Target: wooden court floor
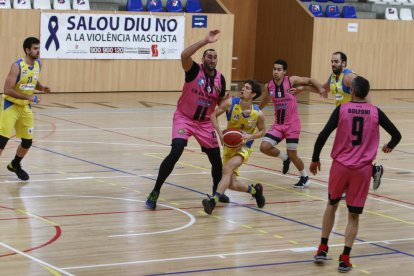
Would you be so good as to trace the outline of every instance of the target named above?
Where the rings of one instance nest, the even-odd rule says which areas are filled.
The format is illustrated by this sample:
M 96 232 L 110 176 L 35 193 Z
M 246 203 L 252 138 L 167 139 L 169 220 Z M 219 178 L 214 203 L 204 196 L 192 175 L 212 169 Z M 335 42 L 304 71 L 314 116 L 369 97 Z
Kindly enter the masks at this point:
M 211 193 L 210 165 L 206 156 L 202 154 L 196 141 L 192 139 L 172 174 L 163 187 L 157 210 L 149 211 L 144 208 L 144 201 L 154 185 L 160 163 L 170 150 L 172 116 L 179 93 L 114 93 L 42 95 L 42 104 L 35 107 L 35 142 L 22 166 L 30 173 L 31 181 L 21 182 L 5 168 L 14 155 L 19 141 L 11 138 L 0 160 L 0 275 L 254 275 L 337 275 L 337 258 L 342 251 L 347 215 L 346 206 L 340 206 L 330 242 L 330 261 L 324 266 L 314 266 L 312 259 L 319 241 L 322 216 L 327 197 L 327 181 L 331 161 L 329 156 L 334 136 L 327 141 L 322 154 L 322 173 L 311 179 L 312 183 L 308 189 L 298 190 L 291 188 L 298 181 L 298 171 L 293 167 L 288 175 L 281 175 L 281 161 L 263 155 L 258 151 L 259 140 L 254 145 L 255 151 L 248 162 L 241 169 L 241 180 L 247 183 L 263 183 L 267 205 L 262 209 L 257 209 L 254 200 L 247 194 L 229 191 L 230 204 L 219 204 L 210 217 L 203 212 L 201 201 L 206 193 Z M 403 139 L 394 152 L 388 155 L 379 151 L 376 162 L 383 165 L 385 169 L 381 187 L 376 191 L 371 190 L 364 213 L 361 217 L 358 238 L 352 250 L 353 275 L 411 275 L 414 268 L 414 174 L 413 164 L 414 150 L 414 91 L 372 91 L 373 99 L 400 129 Z M 300 101 L 299 110 L 303 129 L 298 152 L 308 169 L 315 139 L 334 108 L 333 103 L 315 96 L 309 101 Z M 268 107 L 265 111 L 268 126 L 273 120 L 272 109 Z M 389 140 L 389 135 L 382 131 L 380 146 Z

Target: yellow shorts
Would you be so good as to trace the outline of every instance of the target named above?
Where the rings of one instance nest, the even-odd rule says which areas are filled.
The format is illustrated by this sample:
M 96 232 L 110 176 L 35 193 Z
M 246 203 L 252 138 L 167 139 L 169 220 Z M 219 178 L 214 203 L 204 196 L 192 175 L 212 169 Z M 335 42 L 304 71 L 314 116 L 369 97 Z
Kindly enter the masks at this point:
M 246 163 L 253 150 L 245 146 L 243 146 L 239 148 L 231 148 L 224 146 L 223 151 L 223 167 L 224 167 L 228 160 L 232 158 L 232 157 L 236 155 L 240 155 L 244 160 L 243 163 Z M 239 175 L 239 171 L 238 168 L 234 170 L 235 175 Z
M 21 106 L 7 100 L 3 98 L 0 108 L 0 135 L 9 138 L 11 137 L 14 129 L 16 130 L 16 137 L 26 139 L 33 139 L 33 130 L 34 126 L 33 115 L 30 105 Z

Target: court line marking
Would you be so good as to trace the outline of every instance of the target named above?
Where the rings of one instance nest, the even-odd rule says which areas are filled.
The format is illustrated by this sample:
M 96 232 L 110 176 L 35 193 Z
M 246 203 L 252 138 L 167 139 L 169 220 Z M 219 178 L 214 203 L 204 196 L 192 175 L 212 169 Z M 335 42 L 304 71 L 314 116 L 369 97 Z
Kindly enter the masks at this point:
M 62 269 L 70 270 L 92 268 L 104 267 L 119 266 L 135 264 L 141 264 L 161 262 L 178 261 L 195 259 L 214 258 L 220 258 L 232 256 L 252 255 L 259 254 L 271 253 L 282 252 L 290 251 L 296 253 L 311 251 L 316 251 L 318 247 L 288 247 L 290 248 L 249 251 L 240 252 L 224 253 L 213 254 L 193 256 L 170 258 L 157 259 L 136 261 L 124 262 L 111 263 L 91 265 L 77 266 L 65 267 Z M 414 240 L 414 238 L 408 238 L 406 239 L 385 240 L 377 241 L 373 241 L 355 242 L 354 245 L 361 245 L 379 243 L 383 243 L 387 244 L 391 243 L 395 241 L 410 241 Z M 345 244 L 335 244 L 333 245 L 328 245 L 331 247 L 341 247 Z
M 194 270 L 179 271 L 151 274 L 145 274 L 145 276 L 151 276 L 172 275 L 187 274 L 192 273 L 190 274 L 205 272 L 215 272 L 219 271 L 240 269 L 264 267 L 277 266 L 284 265 L 301 264 L 308 263 L 312 263 L 315 261 L 312 259 L 305 260 L 300 260 L 280 262 L 267 263 L 263 263 L 247 265 L 230 266 L 224 267 L 213 268 L 209 268 Z M 362 258 L 380 256 L 397 254 L 395 253 L 376 253 L 378 254 L 355 255 L 351 256 L 354 258 Z M 354 268 L 357 268 L 357 265 L 354 264 Z
M 375 200 L 405 208 L 414 210 L 414 207 L 412 207 L 405 205 L 389 201 L 382 199 L 376 198 L 369 195 L 368 198 L 371 200 Z M 261 182 L 276 188 L 281 189 L 291 192 L 295 193 L 300 194 L 303 196 L 320 199 L 321 199 L 323 198 L 305 194 L 300 192 L 293 191 L 289 189 L 277 186 L 277 185 L 272 184 L 264 182 Z M 282 176 L 290 178 L 294 178 L 296 179 L 298 177 L 294 177 L 271 171 L 263 170 L 263 172 L 280 176 Z M 318 186 L 328 187 L 328 185 L 326 184 L 316 182 L 312 181 L 311 184 L 320 185 Z M 412 222 L 408 223 L 414 225 L 414 223 Z M 364 207 L 364 212 L 367 211 Z M 255 180 L 249 179 L 247 179 L 253 181 Z M 394 218 L 398 220 L 400 219 Z M 323 199 L 324 200 L 326 201 L 326 199 Z M 378 214 L 380 213 L 375 213 Z
M 132 175 L 110 176 L 96 176 L 74 177 L 69 177 L 63 178 L 49 179 L 51 178 L 45 179 L 32 179 L 28 182 L 44 182 L 63 181 L 84 180 L 108 179 L 121 178 L 133 178 L 147 176 L 155 177 L 158 175 L 156 174 L 142 174 L 138 175 Z M 206 175 L 210 173 L 206 171 L 201 171 L 203 172 L 193 173 L 173 173 L 169 175 L 172 176 L 177 176 L 198 175 Z M 262 172 L 262 170 L 242 170 L 239 172 L 243 173 Z M 21 181 L 15 180 L 2 180 L 4 181 L 0 181 L 0 183 L 14 183 L 19 182 Z M 104 171 L 107 172 L 113 172 L 112 170 L 110 171 Z
M 158 205 L 175 210 L 184 214 L 190 218 L 190 221 L 186 224 L 182 226 L 175 228 L 167 230 L 159 231 L 155 232 L 139 233 L 133 233 L 125 234 L 111 235 L 107 237 L 121 237 L 138 236 L 151 235 L 168 233 L 182 230 L 191 227 L 196 221 L 195 217 L 187 211 L 182 210 L 178 208 L 163 204 L 156 204 Z M 13 197 L 8 199 L 19 199 L 42 198 L 52 198 L 56 197 L 79 198 L 92 198 L 109 199 L 113 199 L 127 201 L 140 202 L 144 202 L 146 201 L 136 199 L 122 198 L 113 197 L 97 196 L 89 196 L 67 195 L 41 195 L 37 196 L 33 196 Z M 38 216 L 27 212 L 23 212 L 26 214 L 48 222 L 51 222 Z
M 27 258 L 32 260 L 33 261 L 50 268 L 63 274 L 69 276 L 74 276 L 74 275 L 68 272 L 63 269 L 58 268 L 46 262 L 36 258 L 19 250 L 12 247 L 2 242 L 0 242 L 0 245 L 14 252 Z

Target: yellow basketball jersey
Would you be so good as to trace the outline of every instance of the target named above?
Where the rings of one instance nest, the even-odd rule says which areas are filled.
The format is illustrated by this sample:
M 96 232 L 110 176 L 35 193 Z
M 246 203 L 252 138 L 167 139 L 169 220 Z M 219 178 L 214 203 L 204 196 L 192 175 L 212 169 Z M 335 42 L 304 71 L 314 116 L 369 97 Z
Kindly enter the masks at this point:
M 19 66 L 20 72 L 16 80 L 15 89 L 17 92 L 29 95 L 33 95 L 35 89 L 39 78 L 40 72 L 40 64 L 39 59 L 35 61 L 33 66 L 28 65 L 23 59 L 20 59 L 15 62 Z M 29 101 L 27 100 L 17 99 L 4 94 L 2 95 L 5 99 L 18 105 L 28 105 Z
M 259 106 L 252 104 L 251 111 L 249 115 L 245 115 L 241 106 L 240 105 L 240 98 L 234 97 L 232 100 L 232 104 L 230 110 L 226 113 L 228 122 L 227 128 L 236 128 L 241 130 L 249 134 L 255 133 L 259 116 Z M 254 141 L 250 141 L 245 145 L 250 148 L 253 142 Z
M 343 103 L 346 103 L 351 101 L 350 87 L 346 87 L 343 81 L 344 76 L 350 73 L 352 73 L 352 70 L 346 68 L 339 76 L 338 79 L 335 74 L 331 74 L 330 81 L 330 90 L 333 95 L 334 93 L 336 106 L 338 106 Z

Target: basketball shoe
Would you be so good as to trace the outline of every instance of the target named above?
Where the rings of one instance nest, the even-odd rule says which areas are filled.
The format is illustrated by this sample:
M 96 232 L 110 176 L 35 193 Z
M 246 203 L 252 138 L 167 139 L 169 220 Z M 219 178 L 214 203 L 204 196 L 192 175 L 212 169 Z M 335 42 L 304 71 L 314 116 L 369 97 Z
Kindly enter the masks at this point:
M 328 261 L 327 254 L 329 249 L 328 245 L 322 244 L 320 244 L 317 251 L 316 255 L 314 257 L 314 263 L 319 264 L 323 264 L 327 259 Z
M 352 263 L 351 265 L 349 258 L 350 260 L 349 255 L 340 255 L 339 260 L 338 271 L 343 273 L 348 272 L 352 270 Z
M 211 196 L 207 195 L 208 197 L 202 200 L 202 204 L 204 208 L 204 210 L 207 214 L 211 215 L 213 210 L 215 207 L 216 203 L 214 197 L 210 197 Z
M 263 195 L 263 186 L 259 183 L 257 183 L 257 184 L 253 186 L 253 183 L 252 185 L 256 191 L 257 192 L 253 195 L 252 195 L 256 200 L 257 205 L 259 208 L 263 208 L 265 204 L 265 197 Z
M 292 187 L 296 188 L 301 189 L 307 188 L 310 184 L 310 181 L 308 176 L 301 176 L 299 181 L 297 181 L 299 182 Z
M 156 205 L 158 197 L 159 197 L 159 193 L 155 191 L 152 191 L 147 198 L 146 203 L 145 201 L 146 207 L 147 209 L 154 210 L 156 209 Z
M 283 161 L 283 172 L 282 170 L 283 174 L 284 174 L 288 173 L 291 161 L 289 158 L 287 160 Z
M 15 173 L 19 179 L 25 181 L 29 180 L 29 176 L 27 172 L 23 170 L 20 163 L 18 164 L 12 165 L 12 162 L 8 164 L 7 167 L 8 170 Z
M 384 170 L 382 165 L 379 165 L 373 164 L 373 176 L 372 174 L 373 180 L 373 190 L 377 190 L 379 187 L 381 183 L 381 180 Z

